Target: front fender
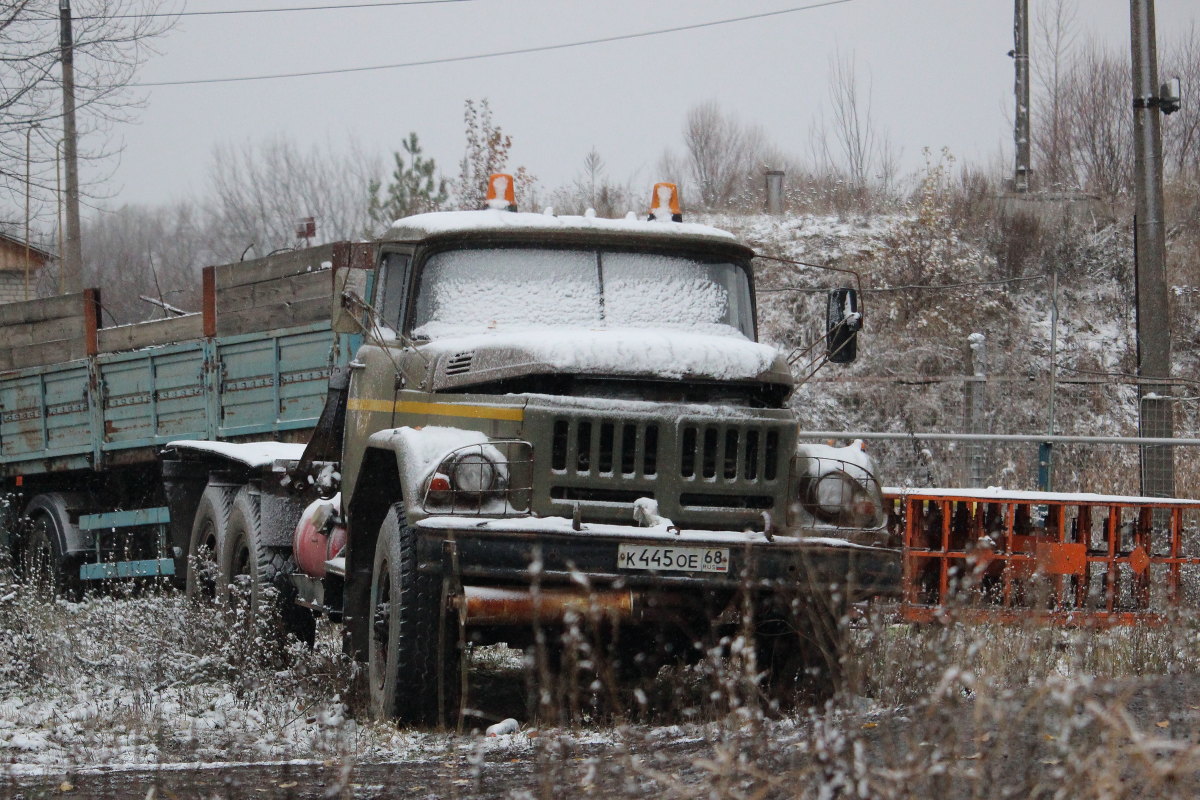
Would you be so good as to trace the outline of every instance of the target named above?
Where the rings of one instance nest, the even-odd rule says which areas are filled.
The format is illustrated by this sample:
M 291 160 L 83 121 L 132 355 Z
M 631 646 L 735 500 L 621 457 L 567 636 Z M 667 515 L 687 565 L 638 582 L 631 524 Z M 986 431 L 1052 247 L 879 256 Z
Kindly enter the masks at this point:
M 453 451 L 462 447 L 486 444 L 492 440 L 480 431 L 440 426 L 428 426 L 416 428 L 405 427 L 380 430 L 369 437 L 368 446 L 373 449 L 386 451 L 394 454 L 400 485 L 400 492 L 409 521 L 413 522 L 428 515 L 423 508 L 426 481 L 439 464 Z

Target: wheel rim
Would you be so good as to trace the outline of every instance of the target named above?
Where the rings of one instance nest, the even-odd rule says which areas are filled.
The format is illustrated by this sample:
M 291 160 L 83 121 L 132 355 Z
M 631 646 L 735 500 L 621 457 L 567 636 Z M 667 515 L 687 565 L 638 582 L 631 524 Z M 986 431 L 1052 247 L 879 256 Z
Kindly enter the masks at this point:
M 217 563 L 215 526 L 212 520 L 207 520 L 204 525 L 201 538 L 195 552 L 191 566 L 195 574 L 196 591 L 199 596 L 208 600 L 216 600 L 219 568 Z
M 49 537 L 46 519 L 39 518 L 34 522 L 34 526 L 25 549 L 26 579 L 39 587 L 52 587 L 54 583 L 54 556 L 53 547 Z
M 232 572 L 234 576 L 250 576 L 249 561 L 249 549 L 244 542 L 239 542 L 235 552 L 234 561 Z
M 234 540 L 231 555 L 228 580 L 226 591 L 231 602 L 240 605 L 251 605 L 253 598 L 252 574 L 250 568 L 250 553 L 248 544 L 245 538 L 239 535 Z
M 391 614 L 390 591 L 391 587 L 389 562 L 385 559 L 373 579 L 372 595 L 373 605 L 373 614 L 371 624 L 371 664 L 375 666 L 374 675 L 375 689 L 382 690 L 386 682 L 386 668 Z

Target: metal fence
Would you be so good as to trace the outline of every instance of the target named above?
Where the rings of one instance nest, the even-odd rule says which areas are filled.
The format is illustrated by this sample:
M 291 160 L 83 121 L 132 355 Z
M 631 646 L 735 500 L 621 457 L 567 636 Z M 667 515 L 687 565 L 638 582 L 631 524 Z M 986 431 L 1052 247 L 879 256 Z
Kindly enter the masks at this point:
M 1200 438 L 1166 440 L 1113 437 L 915 433 L 804 431 L 801 439 L 862 439 L 875 464 L 877 476 L 883 485 L 899 487 L 1002 487 L 1007 489 L 1076 492 L 1138 496 L 1142 494 L 1141 458 L 1143 448 L 1163 448 L 1174 455 L 1175 497 L 1200 498 Z

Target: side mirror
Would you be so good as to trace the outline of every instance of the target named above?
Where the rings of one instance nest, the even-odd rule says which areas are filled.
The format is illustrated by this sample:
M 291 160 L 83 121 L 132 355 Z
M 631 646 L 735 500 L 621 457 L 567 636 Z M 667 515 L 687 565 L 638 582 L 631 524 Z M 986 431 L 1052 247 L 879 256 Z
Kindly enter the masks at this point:
M 862 325 L 862 317 L 859 311 L 857 293 L 853 288 L 841 287 L 829 291 L 827 309 L 826 334 L 827 360 L 834 363 L 851 363 L 857 358 L 857 335 Z
M 356 334 L 362 332 L 361 307 L 344 302 L 347 295 L 361 298 L 365 296 L 368 272 L 375 267 L 376 249 L 373 244 L 341 242 L 334 244 L 333 261 L 333 278 L 331 312 L 331 325 L 333 332 L 341 334 Z

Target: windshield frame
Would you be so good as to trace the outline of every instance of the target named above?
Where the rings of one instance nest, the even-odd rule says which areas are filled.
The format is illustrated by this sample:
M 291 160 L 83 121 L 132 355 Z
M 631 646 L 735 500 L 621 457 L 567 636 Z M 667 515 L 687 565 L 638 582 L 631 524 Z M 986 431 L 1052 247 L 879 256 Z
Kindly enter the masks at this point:
M 415 337 L 413 333 L 418 297 L 429 259 L 436 255 L 450 251 L 505 249 L 571 250 L 595 254 L 614 253 L 625 253 L 668 256 L 692 259 L 700 262 L 728 264 L 741 271 L 746 279 L 750 308 L 749 328 L 751 341 L 759 342 L 757 296 L 751 259 L 740 246 L 727 249 L 714 246 L 710 243 L 666 242 L 640 242 L 598 241 L 593 239 L 542 241 L 532 242 L 527 239 L 487 238 L 451 241 L 422 247 L 415 253 L 410 268 L 409 289 L 404 316 L 404 335 L 410 337 L 419 344 L 431 341 L 426 337 Z M 730 329 L 744 335 L 744 331 L 730 325 Z

